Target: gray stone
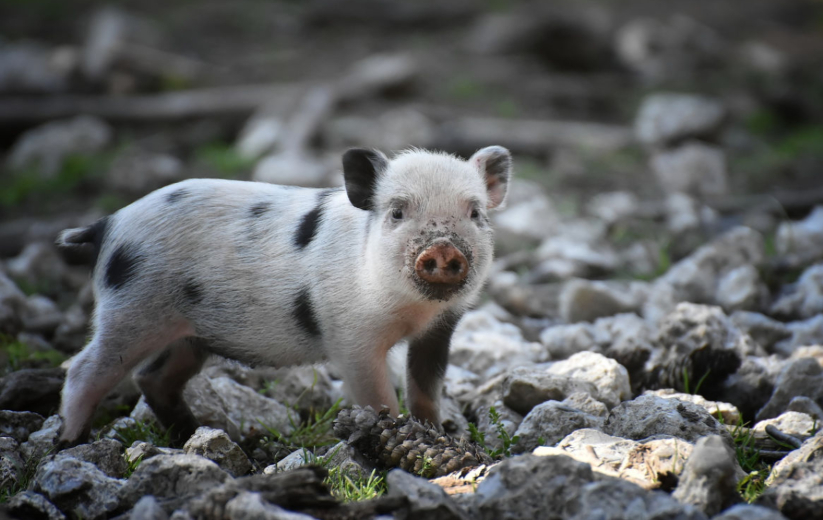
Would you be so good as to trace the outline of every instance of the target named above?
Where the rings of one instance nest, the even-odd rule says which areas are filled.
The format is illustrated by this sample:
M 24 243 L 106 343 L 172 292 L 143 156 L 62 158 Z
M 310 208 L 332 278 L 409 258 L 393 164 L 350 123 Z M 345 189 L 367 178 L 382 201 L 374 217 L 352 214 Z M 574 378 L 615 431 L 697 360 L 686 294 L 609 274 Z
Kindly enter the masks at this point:
M 823 367 L 813 358 L 801 358 L 789 363 L 782 371 L 776 381 L 774 391 L 770 399 L 756 415 L 756 420 L 760 421 L 778 416 L 787 409 L 789 402 L 795 397 L 804 396 L 813 400 L 819 405 L 823 406 Z
M 8 166 L 14 169 L 36 168 L 41 176 L 50 177 L 58 173 L 64 162 L 70 155 L 80 154 L 87 155 L 99 152 L 111 142 L 113 131 L 103 120 L 88 116 L 78 116 L 72 119 L 53 121 L 31 129 L 20 136 L 13 146 L 8 157 Z
M 774 347 L 774 351 L 782 355 L 787 356 L 792 355 L 794 351 L 805 346 L 823 344 L 823 314 L 820 314 L 805 320 L 791 322 L 786 325 L 791 334 L 791 338 L 778 342 Z
M 647 321 L 634 314 L 620 314 L 612 317 L 598 319 L 594 324 L 594 334 L 600 344 L 605 345 L 604 354 L 617 361 L 626 368 L 632 378 L 639 376 L 644 367 L 646 362 L 652 355 L 655 350 L 653 340 L 655 334 Z
M 578 462 L 567 456 L 551 456 L 541 457 L 527 454 L 508 458 L 492 468 L 487 477 L 477 487 L 474 499 L 471 503 L 470 517 L 480 520 L 511 520 L 529 518 L 539 518 L 547 520 L 563 520 L 565 505 L 577 498 L 583 486 L 595 480 L 590 465 Z
M 540 344 L 525 341 L 521 332 L 515 325 L 501 322 L 489 312 L 483 309 L 466 313 L 457 326 L 452 339 L 450 351 L 450 362 L 487 379 L 505 371 L 509 367 L 532 363 L 541 359 L 544 355 L 544 349 Z
M 561 235 L 550 237 L 544 240 L 535 252 L 536 257 L 541 263 L 554 262 L 562 262 L 572 267 L 565 278 L 573 276 L 593 276 L 599 273 L 609 273 L 614 271 L 620 266 L 620 258 L 608 243 L 591 236 L 587 237 L 583 235 L 575 237 L 571 230 L 575 229 L 575 222 L 566 224 L 572 229 L 564 231 Z M 586 222 L 579 222 L 576 228 L 585 227 L 590 224 Z M 602 221 L 596 220 L 597 226 L 603 226 Z M 540 269 L 539 265 L 536 269 Z
M 539 185 L 534 186 L 521 179 L 513 179 L 509 197 L 516 195 L 507 203 L 507 207 L 493 216 L 496 234 L 500 233 L 504 243 L 510 244 L 508 250 L 515 251 L 514 244 L 519 243 L 542 240 L 554 233 L 560 222 L 560 215 L 550 199 L 544 195 Z M 515 191 L 524 186 L 529 190 L 528 196 L 518 201 Z M 534 222 L 542 222 L 541 226 L 535 226 Z
M 68 457 L 59 457 L 40 464 L 33 480 L 33 490 L 44 495 L 62 511 L 70 511 L 80 518 L 97 519 L 105 518 L 119 507 L 118 492 L 123 486 L 123 481 L 108 477 L 93 464 Z
M 624 402 L 612 409 L 603 426 L 603 431 L 610 435 L 636 440 L 642 440 L 657 435 L 664 435 L 684 439 L 692 443 L 704 435 L 720 435 L 731 445 L 731 437 L 722 425 L 702 407 L 695 404 L 674 399 L 666 399 L 646 394 L 633 400 Z
M 26 304 L 20 316 L 24 330 L 28 332 L 50 335 L 54 332 L 63 319 L 62 313 L 55 302 L 43 295 L 36 294 L 26 297 Z
M 741 500 L 736 490 L 737 480 L 737 466 L 734 452 L 721 437 L 712 435 L 698 439 L 692 454 L 687 461 L 679 479 L 678 485 L 672 496 L 682 503 L 693 505 L 708 515 L 712 516 Z
M 127 520 L 168 520 L 168 515 L 158 503 L 154 496 L 150 495 L 146 495 L 139 499 L 132 510 Z
M 722 104 L 712 99 L 696 95 L 672 93 L 659 93 L 649 95 L 643 100 L 635 121 L 635 132 L 637 137 L 642 143 L 650 145 L 664 145 L 692 137 L 702 137 L 716 133 L 720 129 L 725 117 L 725 110 Z
M 782 365 L 781 361 L 774 355 L 769 357 L 747 356 L 743 358 L 739 369 L 733 374 L 726 378 L 716 398 L 724 402 L 733 403 L 744 417 L 753 417 L 769 400 L 774 390 L 774 386 Z
M 468 422 L 463 414 L 461 406 L 457 400 L 447 395 L 442 395 L 440 402 L 440 420 L 445 432 L 455 437 L 460 437 L 468 434 Z
M 142 441 L 134 441 L 133 445 L 125 449 L 125 459 L 131 464 L 135 464 L 138 460 L 142 461 L 158 455 L 180 455 L 184 454 L 183 450 L 179 449 L 163 447 L 158 447 L 148 442 Z
M 793 411 L 785 411 L 777 417 L 757 422 L 752 429 L 754 432 L 766 435 L 765 427 L 769 425 L 773 426 L 783 433 L 802 438 L 814 435 L 818 426 L 816 420 L 809 414 Z
M 513 453 L 528 452 L 541 445 L 552 446 L 576 430 L 587 428 L 598 428 L 602 426 L 604 419 L 581 411 L 559 402 L 550 400 L 535 406 L 524 418 L 515 433 L 520 439 L 512 448 Z
M 773 501 L 783 515 L 792 520 L 802 520 L 823 517 L 823 436 L 817 435 L 806 440 L 800 448 L 793 451 L 775 465 L 766 483 L 767 487 L 762 499 Z
M 643 442 L 634 441 L 608 435 L 597 430 L 581 429 L 572 433 L 558 443 L 557 447 L 538 447 L 532 452 L 536 455 L 544 456 L 555 455 L 567 455 L 577 460 L 591 465 L 593 471 L 612 477 L 617 477 L 641 486 L 646 489 L 656 489 L 661 486 L 660 475 L 680 473 L 684 463 L 691 455 L 693 447 L 691 443 L 675 438 L 659 438 Z
M 253 468 L 249 459 L 240 447 L 232 441 L 224 431 L 200 426 L 182 448 L 186 454 L 199 455 L 213 461 L 234 477 L 245 475 Z
M 565 359 L 577 353 L 585 351 L 599 350 L 599 344 L 595 329 L 589 323 L 576 323 L 567 325 L 557 325 L 546 328 L 540 335 L 540 339 L 551 359 Z
M 823 205 L 818 205 L 803 221 L 784 222 L 779 225 L 775 237 L 775 246 L 778 252 L 789 265 L 798 267 L 823 258 Z
M 660 325 L 657 343 L 681 356 L 686 355 L 698 349 L 708 345 L 716 349 L 730 349 L 741 348 L 740 343 L 745 340 L 739 330 L 735 329 L 727 317 L 719 307 L 696 304 L 685 302 L 677 305 L 674 311 L 667 316 Z
M 792 333 L 785 324 L 759 313 L 746 311 L 736 311 L 731 314 L 730 318 L 733 324 L 744 333 L 748 334 L 769 353 L 774 353 L 773 346 L 780 341 L 791 337 Z
M 123 447 L 121 443 L 111 439 L 103 439 L 90 444 L 84 444 L 64 450 L 58 453 L 55 458 L 73 458 L 93 464 L 101 471 L 110 477 L 119 479 L 124 477 L 127 470 L 127 465 L 123 455 Z
M 539 456 L 556 455 L 567 455 L 581 462 L 589 463 L 594 471 L 612 476 L 619 476 L 619 471 L 622 462 L 626 457 L 639 443 L 635 441 L 608 435 L 597 429 L 588 429 L 584 428 L 572 432 L 560 441 L 556 447 L 537 447 L 532 453 Z
M 689 505 L 680 503 L 668 494 L 660 491 L 648 491 L 632 483 L 617 479 L 609 479 L 602 482 L 591 483 L 582 487 L 578 496 L 566 506 L 567 520 L 656 520 L 660 519 L 675 520 L 704 520 L 708 518 L 696 508 Z
M 692 403 L 702 407 L 709 413 L 717 418 L 722 417 L 723 423 L 727 425 L 736 425 L 742 417 L 738 409 L 733 405 L 729 403 L 717 401 L 710 401 L 698 394 L 688 394 L 677 392 L 672 389 L 662 389 L 654 391 L 649 390 L 645 391 L 643 395 L 650 395 L 670 399 L 676 399 Z
M 664 191 L 668 193 L 685 193 L 696 196 L 710 196 L 725 195 L 728 188 L 725 154 L 721 149 L 693 141 L 672 150 L 662 151 L 654 155 L 651 159 L 651 167 Z
M 21 444 L 20 449 L 22 455 L 28 460 L 38 460 L 48 453 L 52 452 L 62 426 L 62 421 L 58 415 L 53 415 L 46 419 L 39 430 L 30 434 L 27 441 Z
M 47 520 L 65 520 L 65 515 L 52 503 L 47 498 L 40 494 L 30 491 L 22 491 L 9 499 L 6 510 L 13 518 L 27 519 L 32 518 Z
M 721 514 L 713 518 L 713 520 L 787 520 L 785 516 L 778 512 L 759 505 L 743 504 L 738 504 L 726 510 Z
M 772 306 L 770 312 L 776 315 L 806 319 L 814 316 L 823 313 L 823 263 L 819 263 L 806 269 L 794 285 L 793 290 L 779 298 Z
M 313 463 L 317 458 L 312 452 L 304 448 L 302 448 L 293 452 L 281 459 L 275 464 L 270 465 L 264 468 L 263 474 L 269 474 L 287 471 L 309 464 Z
M 644 307 L 643 316 L 655 324 L 673 310 L 678 302 L 717 302 L 717 292 L 720 279 L 732 270 L 745 265 L 759 266 L 764 261 L 764 242 L 761 234 L 749 228 L 739 227 L 733 229 L 698 249 L 694 253 L 678 262 L 664 275 L 656 280 L 651 290 L 649 299 Z M 669 287 L 670 295 L 665 294 L 665 286 Z
M 159 499 L 165 499 L 164 504 L 166 510 L 173 509 L 185 503 L 188 499 L 222 484 L 231 477 L 214 462 L 199 456 L 183 454 L 181 455 L 157 455 L 141 462 L 137 468 L 119 492 L 119 499 L 122 504 L 127 505 L 135 504 L 140 498 L 148 494 L 152 495 Z
M 716 294 L 718 303 L 728 312 L 739 310 L 755 310 L 761 308 L 763 302 L 768 298 L 768 291 L 761 279 L 758 271 L 753 265 L 743 265 L 728 272 L 720 278 Z
M 549 400 L 561 401 L 573 393 L 584 392 L 590 395 L 597 395 L 597 389 L 592 382 L 559 375 L 548 374 L 545 370 L 533 368 L 519 367 L 510 370 L 502 386 L 502 394 L 504 404 L 518 413 L 525 414 L 539 404 Z
M 209 378 L 204 374 L 198 374 L 188 383 L 184 391 L 184 397 L 200 424 L 225 431 L 233 441 L 239 442 L 245 437 L 255 437 L 263 434 L 264 430 L 260 422 L 286 435 L 293 430 L 289 417 L 289 410 L 277 401 L 262 395 L 247 386 L 242 385 L 227 377 Z M 154 416 L 142 397 L 130 416 L 135 419 L 145 421 L 156 421 Z
M 65 376 L 65 371 L 61 368 L 51 368 L 47 369 L 24 369 L 13 372 L 0 379 L 0 410 L 30 411 L 42 414 L 46 414 L 55 409 L 59 406 L 60 394 Z
M 718 219 L 717 213 L 712 209 L 686 193 L 672 192 L 667 195 L 664 201 L 664 210 L 666 218 L 667 229 L 674 235 L 684 235 L 688 237 L 688 233 L 697 231 L 701 229 L 712 228 Z
M 1 268 L 0 270 L 0 332 L 11 335 L 17 334 L 22 327 L 19 315 L 25 305 L 25 295 L 5 273 Z
M 52 289 L 53 287 L 60 288 L 68 282 L 73 282 L 72 289 L 79 289 L 82 280 L 71 278 L 67 267 L 54 244 L 46 241 L 35 241 L 27 244 L 19 254 L 5 263 L 9 275 L 34 287 Z M 26 306 L 31 306 L 30 314 L 37 315 L 37 305 L 45 306 L 37 301 L 26 303 Z
M 610 282 L 576 279 L 565 283 L 559 297 L 559 305 L 561 318 L 568 323 L 583 321 L 593 322 L 598 318 L 611 316 L 622 313 L 640 311 L 647 297 L 649 284 L 644 282 Z
M 624 191 L 598 193 L 590 199 L 586 206 L 587 212 L 611 224 L 627 219 L 637 212 L 638 204 L 637 198 L 632 192 Z
M 20 483 L 25 471 L 25 462 L 18 451 L 19 445 L 12 437 L 0 437 L 0 489 L 11 489 L 16 484 Z
M 267 390 L 266 395 L 289 407 L 309 414 L 328 409 L 333 405 L 331 380 L 326 366 L 299 366 L 274 370 L 270 375 L 275 383 Z
M 232 520 L 314 520 L 314 517 L 309 515 L 286 510 L 276 505 L 267 502 L 262 498 L 261 493 L 242 491 L 226 503 L 225 512 L 227 519 Z
M 0 410 L 0 436 L 10 437 L 19 442 L 25 442 L 31 433 L 40 429 L 45 419 L 39 414 L 28 412 L 18 412 L 7 410 Z
M 807 415 L 815 419 L 819 423 L 823 421 L 823 409 L 813 400 L 804 396 L 797 396 L 799 397 L 792 398 L 787 407 L 787 411 L 799 412 Z
M 394 516 L 399 520 L 459 520 L 468 519 L 441 487 L 431 483 L 425 479 L 414 476 L 400 469 L 394 469 L 389 472 L 386 478 L 388 486 L 389 496 L 405 496 L 409 502 L 408 509 L 401 510 Z
M 562 404 L 576 409 L 588 414 L 605 418 L 609 412 L 608 407 L 603 403 L 595 399 L 588 394 L 581 392 L 577 393 L 573 393 L 563 400 Z
M 446 394 L 453 397 L 458 397 L 475 389 L 480 384 L 480 377 L 475 373 L 460 367 L 453 364 L 449 364 L 446 370 L 444 384 Z
M 563 361 L 551 363 L 545 371 L 550 375 L 566 377 L 574 381 L 580 381 L 592 383 L 596 389 L 590 395 L 610 408 L 631 397 L 631 387 L 627 370 L 614 360 L 593 352 L 580 352 Z
M 84 311 L 82 306 L 76 304 L 69 307 L 63 314 L 62 320 L 54 332 L 53 342 L 55 347 L 64 352 L 76 352 L 86 345 L 86 338 L 90 320 L 88 312 Z
M 65 47 L 50 49 L 38 44 L 30 42 L 23 42 L 13 43 L 6 40 L 0 50 L 0 93 L 55 93 L 65 90 L 69 84 L 69 76 L 76 63 L 76 52 Z

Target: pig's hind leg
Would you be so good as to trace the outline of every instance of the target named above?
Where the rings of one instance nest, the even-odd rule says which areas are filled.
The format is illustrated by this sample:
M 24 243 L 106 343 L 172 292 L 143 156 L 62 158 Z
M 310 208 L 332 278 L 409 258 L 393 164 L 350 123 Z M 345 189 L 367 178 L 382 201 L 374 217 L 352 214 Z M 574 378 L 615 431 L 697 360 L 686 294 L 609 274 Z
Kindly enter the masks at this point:
M 193 331 L 187 321 L 168 317 L 136 315 L 123 309 L 110 309 L 103 305 L 98 307 L 93 339 L 73 361 L 68 371 L 62 393 L 60 413 L 63 423 L 58 445 L 59 449 L 86 442 L 90 431 L 93 414 L 103 397 L 143 360 L 180 338 L 191 335 Z
M 202 338 L 188 337 L 179 340 L 160 353 L 146 365 L 137 371 L 135 379 L 150 407 L 162 425 L 169 430 L 172 445 L 182 445 L 200 425 L 183 399 L 183 391 L 188 380 L 199 372 L 208 355 L 207 344 Z

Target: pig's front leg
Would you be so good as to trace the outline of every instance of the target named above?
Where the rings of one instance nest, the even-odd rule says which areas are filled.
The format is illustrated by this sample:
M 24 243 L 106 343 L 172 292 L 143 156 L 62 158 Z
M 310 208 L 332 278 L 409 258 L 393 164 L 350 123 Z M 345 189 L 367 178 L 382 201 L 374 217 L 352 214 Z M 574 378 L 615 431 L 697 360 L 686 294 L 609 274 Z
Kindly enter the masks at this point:
M 411 414 L 422 421 L 429 421 L 436 426 L 440 424 L 439 411 L 440 397 L 444 375 L 447 368 L 450 342 L 455 327 L 460 318 L 459 314 L 448 313 L 437 319 L 432 326 L 410 342 L 408 351 L 407 368 L 407 404 Z
M 386 356 L 391 345 L 380 345 L 377 349 L 373 350 L 367 346 L 375 343 L 364 342 L 351 349 L 344 349 L 349 353 L 343 358 L 332 359 L 343 375 L 343 379 L 356 403 L 361 406 L 371 406 L 375 411 L 379 411 L 383 408 L 388 407 L 392 415 L 397 416 L 399 412 L 399 405 L 395 389 L 391 382 L 388 372 Z

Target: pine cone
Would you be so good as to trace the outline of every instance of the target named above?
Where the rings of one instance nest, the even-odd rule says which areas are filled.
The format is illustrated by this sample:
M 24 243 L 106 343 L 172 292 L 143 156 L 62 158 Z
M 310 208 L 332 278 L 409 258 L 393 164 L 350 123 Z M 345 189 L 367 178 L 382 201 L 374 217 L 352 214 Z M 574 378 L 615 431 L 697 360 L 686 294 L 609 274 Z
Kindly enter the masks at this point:
M 341 410 L 334 424 L 334 434 L 340 438 L 345 439 L 368 460 L 381 470 L 398 467 L 408 472 L 428 478 L 446 475 L 466 467 L 472 467 L 484 464 L 489 464 L 493 461 L 477 443 L 456 439 L 439 431 L 430 424 L 424 424 L 412 418 L 401 416 L 393 419 L 386 408 L 377 414 L 371 407 Z

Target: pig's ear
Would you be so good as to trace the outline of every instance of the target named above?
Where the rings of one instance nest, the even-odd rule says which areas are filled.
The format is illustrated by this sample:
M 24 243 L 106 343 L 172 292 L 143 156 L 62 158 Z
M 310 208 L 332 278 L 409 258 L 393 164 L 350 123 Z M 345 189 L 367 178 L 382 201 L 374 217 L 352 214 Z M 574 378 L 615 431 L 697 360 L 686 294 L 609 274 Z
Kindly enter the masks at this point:
M 374 209 L 373 200 L 374 192 L 378 177 L 388 168 L 388 158 L 382 153 L 374 149 L 354 148 L 347 150 L 343 156 L 343 170 L 346 190 L 350 201 L 355 207 L 368 211 Z
M 488 203 L 487 207 L 490 209 L 495 208 L 504 203 L 506 196 L 512 168 L 512 161 L 510 152 L 506 148 L 499 146 L 490 146 L 477 151 L 469 160 L 470 164 L 476 167 L 484 177 L 488 194 Z

